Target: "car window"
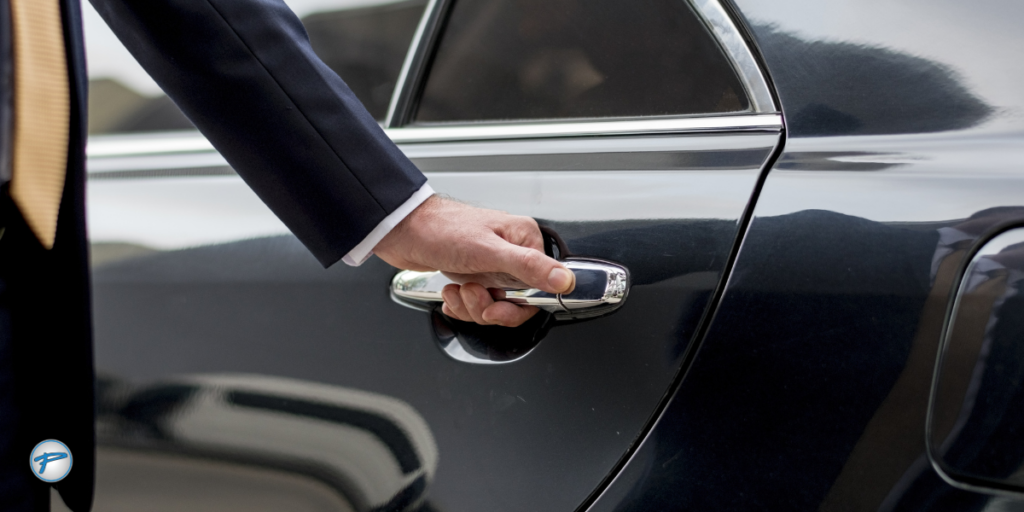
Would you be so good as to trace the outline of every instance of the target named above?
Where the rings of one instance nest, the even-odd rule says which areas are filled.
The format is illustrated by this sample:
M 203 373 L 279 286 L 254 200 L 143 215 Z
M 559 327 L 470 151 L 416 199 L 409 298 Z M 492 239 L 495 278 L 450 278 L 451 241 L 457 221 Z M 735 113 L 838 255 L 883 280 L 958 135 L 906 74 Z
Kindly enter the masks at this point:
M 409 46 L 427 0 L 374 0 L 355 2 L 348 0 L 288 0 L 289 4 L 302 19 L 314 50 L 327 65 L 341 76 L 374 117 L 383 120 Z M 89 134 L 103 134 L 165 131 L 195 128 L 171 100 L 159 90 L 131 58 L 95 12 L 87 6 L 85 21 L 90 65 Z
M 723 52 L 685 0 L 455 0 L 423 89 L 414 122 L 479 121 L 697 114 L 745 111 L 750 105 L 736 76 Z

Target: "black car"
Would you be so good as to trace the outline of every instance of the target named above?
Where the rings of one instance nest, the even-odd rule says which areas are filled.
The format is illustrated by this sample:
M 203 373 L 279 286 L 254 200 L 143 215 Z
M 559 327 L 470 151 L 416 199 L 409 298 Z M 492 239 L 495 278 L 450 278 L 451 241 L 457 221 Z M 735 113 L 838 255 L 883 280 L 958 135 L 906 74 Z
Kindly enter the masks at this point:
M 398 272 L 379 260 L 324 270 L 165 97 L 138 95 L 112 80 L 94 81 L 88 184 L 98 382 L 96 510 L 616 511 L 709 510 L 1024 510 L 1024 114 L 1023 3 L 1015 0 L 639 0 L 448 0 L 339 3 L 303 18 L 316 52 L 341 75 L 438 191 L 483 206 L 537 218 L 549 253 L 577 269 L 578 291 L 564 297 L 511 289 L 509 299 L 541 305 L 544 311 L 519 328 L 483 327 L 446 318 L 437 305 L 441 275 Z

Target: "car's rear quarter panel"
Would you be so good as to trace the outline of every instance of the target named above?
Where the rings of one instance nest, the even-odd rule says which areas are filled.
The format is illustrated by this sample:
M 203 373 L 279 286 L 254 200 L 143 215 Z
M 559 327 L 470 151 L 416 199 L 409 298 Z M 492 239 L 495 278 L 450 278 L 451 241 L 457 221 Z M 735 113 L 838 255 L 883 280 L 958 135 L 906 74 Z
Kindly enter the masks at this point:
M 1011 498 L 961 491 L 943 482 L 925 455 L 925 416 L 939 339 L 958 268 L 971 244 L 997 225 L 1024 220 L 1024 141 L 1022 119 L 1024 66 L 1014 53 L 1023 44 L 1017 22 L 1024 13 L 1019 1 L 954 2 L 758 1 L 736 0 L 736 9 L 751 29 L 778 92 L 787 125 L 786 147 L 762 188 L 735 267 L 711 327 L 681 384 L 648 438 L 592 510 L 976 510 L 1021 506 Z M 954 228 L 968 235 L 950 243 L 942 228 Z

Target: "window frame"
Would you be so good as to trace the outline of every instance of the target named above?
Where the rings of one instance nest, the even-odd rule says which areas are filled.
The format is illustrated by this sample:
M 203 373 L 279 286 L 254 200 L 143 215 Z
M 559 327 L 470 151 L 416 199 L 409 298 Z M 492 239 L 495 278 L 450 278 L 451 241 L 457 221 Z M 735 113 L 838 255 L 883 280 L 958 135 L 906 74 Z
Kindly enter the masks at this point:
M 722 50 L 746 93 L 750 106 L 750 111 L 738 113 L 718 113 L 677 116 L 649 116 L 531 121 L 455 122 L 426 126 L 412 125 L 411 120 L 417 108 L 433 58 L 443 34 L 454 0 L 430 0 L 418 27 L 399 76 L 383 126 L 396 143 L 434 142 L 448 140 L 486 140 L 634 134 L 701 133 L 736 131 L 777 131 L 782 128 L 782 119 L 766 78 L 746 39 L 720 0 L 677 0 L 688 3 Z

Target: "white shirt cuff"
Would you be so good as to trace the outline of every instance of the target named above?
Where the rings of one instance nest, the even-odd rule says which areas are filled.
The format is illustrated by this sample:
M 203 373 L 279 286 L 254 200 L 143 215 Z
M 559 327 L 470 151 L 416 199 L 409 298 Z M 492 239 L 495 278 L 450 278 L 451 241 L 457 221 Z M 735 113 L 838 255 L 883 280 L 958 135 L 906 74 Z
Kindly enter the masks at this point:
M 398 208 L 386 217 L 356 246 L 341 259 L 344 263 L 351 266 L 360 266 L 373 255 L 373 248 L 396 226 L 407 216 L 421 204 L 435 193 L 429 184 L 425 184 Z

